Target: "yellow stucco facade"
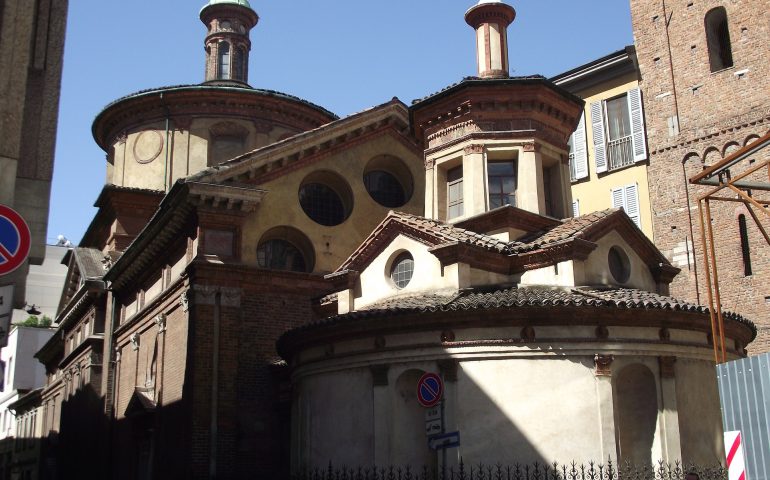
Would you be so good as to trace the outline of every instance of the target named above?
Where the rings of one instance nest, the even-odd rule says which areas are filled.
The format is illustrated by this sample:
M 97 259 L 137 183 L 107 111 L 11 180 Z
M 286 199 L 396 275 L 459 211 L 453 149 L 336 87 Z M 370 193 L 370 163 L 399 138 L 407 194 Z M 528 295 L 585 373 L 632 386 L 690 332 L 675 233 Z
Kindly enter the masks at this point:
M 612 193 L 613 189 L 636 184 L 638 194 L 641 229 L 649 238 L 653 240 L 652 218 L 647 177 L 648 161 L 638 162 L 626 167 L 598 174 L 595 161 L 595 151 L 593 142 L 587 141 L 589 177 L 572 183 L 572 192 L 573 202 L 577 201 L 580 215 L 613 207 L 612 200 Z M 619 85 L 615 81 L 587 91 L 578 93 L 586 102 L 585 116 L 590 118 L 590 107 L 592 103 L 618 97 L 625 94 L 631 89 L 638 88 L 639 84 L 634 75 L 630 74 L 625 77 Z M 586 121 L 586 136 L 589 140 L 593 138 L 593 126 L 590 121 Z
M 552 78 L 553 82 L 585 100 L 583 121 L 571 138 L 570 162 L 573 162 L 571 187 L 573 207 L 581 215 L 622 205 L 647 237 L 653 240 L 652 216 L 647 171 L 649 165 L 643 112 L 641 106 L 639 88 L 639 75 L 633 46 L 624 49 Z M 585 151 L 583 172 L 573 164 L 578 159 L 582 145 L 577 137 L 581 135 Z M 622 103 L 623 111 L 613 110 L 609 103 L 614 101 L 616 105 Z M 632 100 L 639 102 L 638 110 L 634 111 Z M 625 139 L 625 144 L 613 139 L 619 136 Z M 604 150 L 597 157 L 597 148 Z M 620 195 L 624 197 L 623 203 L 618 201 Z

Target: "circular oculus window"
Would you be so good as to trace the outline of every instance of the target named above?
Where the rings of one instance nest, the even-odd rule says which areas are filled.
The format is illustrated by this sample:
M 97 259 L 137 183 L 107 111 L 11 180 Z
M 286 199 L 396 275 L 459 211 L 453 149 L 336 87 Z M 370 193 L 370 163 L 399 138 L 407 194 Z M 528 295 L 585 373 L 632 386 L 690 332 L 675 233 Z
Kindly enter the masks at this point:
M 350 188 L 343 178 L 333 172 L 321 171 L 309 175 L 302 184 L 299 190 L 299 202 L 304 212 L 317 223 L 324 226 L 335 226 L 344 222 L 352 212 L 353 198 Z
M 414 260 L 412 256 L 409 252 L 400 253 L 393 262 L 390 271 L 390 277 L 397 288 L 402 289 L 406 287 L 411 281 L 414 271 Z
M 629 280 L 631 271 L 630 262 L 629 258 L 622 248 L 615 246 L 610 248 L 608 255 L 608 262 L 611 275 L 618 283 L 624 283 Z

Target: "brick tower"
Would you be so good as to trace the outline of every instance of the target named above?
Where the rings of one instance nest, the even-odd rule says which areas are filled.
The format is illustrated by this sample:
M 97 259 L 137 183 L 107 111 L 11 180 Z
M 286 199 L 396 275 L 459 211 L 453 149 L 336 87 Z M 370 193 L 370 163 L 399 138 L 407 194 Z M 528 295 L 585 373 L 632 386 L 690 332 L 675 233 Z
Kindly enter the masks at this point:
M 249 4 L 248 0 L 212 0 L 200 10 L 200 18 L 209 30 L 205 40 L 206 59 L 205 82 L 234 82 L 242 84 L 248 84 L 248 57 L 251 46 L 249 35 L 251 29 L 257 24 L 259 17 Z
M 697 198 L 705 192 L 703 188 L 688 184 L 688 178 L 770 131 L 770 68 L 767 45 L 770 40 L 770 0 L 691 0 L 687 1 L 631 0 L 632 19 L 648 128 L 650 193 L 655 242 L 683 271 L 672 284 L 672 295 L 703 303 L 707 302 Z M 758 324 L 759 336 L 750 349 L 752 353 L 770 351 L 770 249 L 742 203 L 717 202 L 712 204 L 717 253 L 723 307 L 740 312 Z M 732 168 L 733 177 L 746 169 L 753 159 Z M 767 229 L 766 218 L 759 214 Z
M 514 8 L 498 0 L 480 0 L 478 4 L 470 8 L 465 15 L 466 22 L 476 30 L 477 50 L 478 76 L 482 78 L 509 78 L 507 27 L 514 21 L 516 14 Z

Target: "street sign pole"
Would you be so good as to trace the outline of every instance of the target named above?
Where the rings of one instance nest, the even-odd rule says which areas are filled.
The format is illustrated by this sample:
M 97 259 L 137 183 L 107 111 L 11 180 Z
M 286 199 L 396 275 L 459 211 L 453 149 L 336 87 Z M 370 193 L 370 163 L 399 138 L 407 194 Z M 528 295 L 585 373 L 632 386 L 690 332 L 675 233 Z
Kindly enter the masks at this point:
M 441 422 L 442 432 L 441 430 L 442 435 L 446 433 L 445 405 L 443 398 L 441 404 Z M 442 461 L 441 467 L 442 469 L 442 473 L 446 474 L 447 456 L 447 448 L 441 449 Z
M 0 286 L 0 347 L 6 346 L 10 327 L 13 303 L 14 287 L 13 285 L 9 285 L 5 286 Z

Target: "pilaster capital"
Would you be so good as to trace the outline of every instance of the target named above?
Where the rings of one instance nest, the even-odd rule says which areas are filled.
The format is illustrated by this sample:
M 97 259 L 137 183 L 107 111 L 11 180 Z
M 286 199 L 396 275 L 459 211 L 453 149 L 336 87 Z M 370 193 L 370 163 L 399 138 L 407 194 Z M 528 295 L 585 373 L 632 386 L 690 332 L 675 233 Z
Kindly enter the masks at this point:
M 594 374 L 598 377 L 601 376 L 611 376 L 611 366 L 614 359 L 614 355 L 606 355 L 596 354 L 594 358 L 595 368 Z
M 444 359 L 437 362 L 442 377 L 445 382 L 456 382 L 458 378 L 458 361 L 454 359 Z
M 223 287 L 214 285 L 193 285 L 194 297 L 194 301 L 195 305 L 206 305 L 210 306 L 215 304 L 216 295 L 220 293 L 220 305 L 224 307 L 230 307 L 239 308 L 241 303 L 242 289 L 238 288 Z
M 370 368 L 372 374 L 373 384 L 375 386 L 386 386 L 389 384 L 388 377 L 389 365 L 371 365 Z
M 465 155 L 478 154 L 480 154 L 484 153 L 485 146 L 482 144 L 472 144 L 467 146 L 466 146 L 463 151 Z
M 660 374 L 661 378 L 675 378 L 675 369 L 676 357 L 672 356 L 660 356 L 659 359 Z
M 541 145 L 534 142 L 528 142 L 530 143 L 525 143 L 523 146 L 523 151 L 526 152 L 540 152 L 541 150 Z

